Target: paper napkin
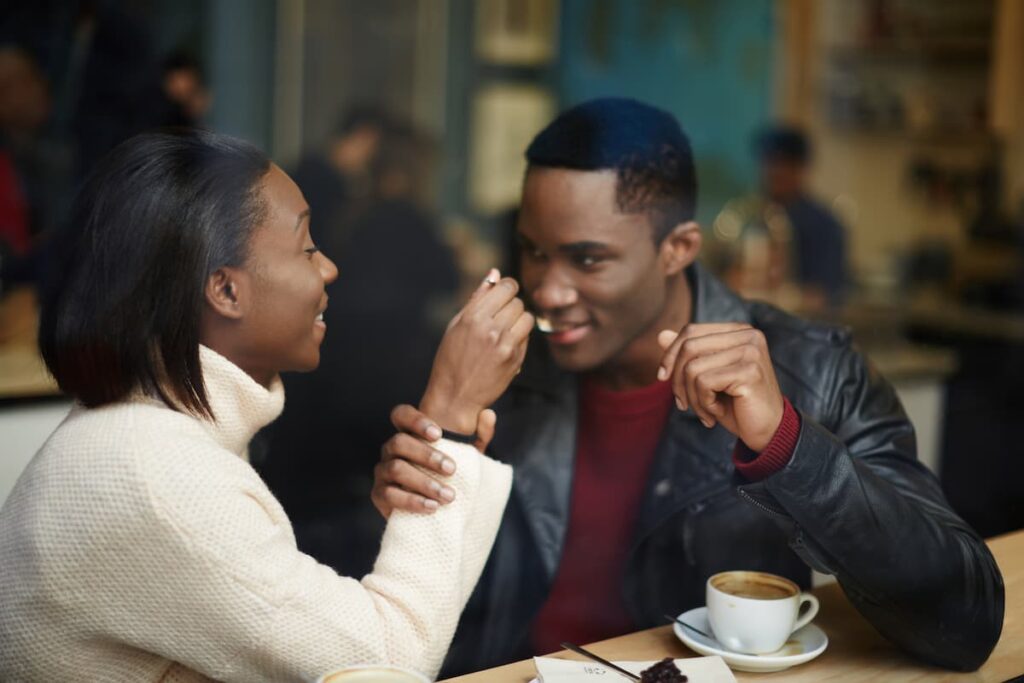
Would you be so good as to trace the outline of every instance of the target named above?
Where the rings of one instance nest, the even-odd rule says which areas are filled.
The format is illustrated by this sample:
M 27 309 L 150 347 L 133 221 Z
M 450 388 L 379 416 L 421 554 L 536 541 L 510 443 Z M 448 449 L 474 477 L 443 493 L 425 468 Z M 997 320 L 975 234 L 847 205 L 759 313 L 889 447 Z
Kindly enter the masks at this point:
M 617 683 L 626 679 L 594 662 L 560 659 L 549 657 L 534 657 L 534 661 L 540 683 Z M 719 656 L 675 659 L 676 666 L 694 683 L 737 683 L 733 673 Z M 655 661 L 613 661 L 616 665 L 639 675 L 641 671 L 653 665 Z

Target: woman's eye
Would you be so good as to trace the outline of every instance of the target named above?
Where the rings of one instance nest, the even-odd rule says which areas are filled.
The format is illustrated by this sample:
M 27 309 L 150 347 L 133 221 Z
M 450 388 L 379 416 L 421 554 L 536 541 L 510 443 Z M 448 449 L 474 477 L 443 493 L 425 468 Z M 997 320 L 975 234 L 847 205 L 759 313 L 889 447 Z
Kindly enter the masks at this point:
M 318 246 L 314 245 L 314 246 L 304 249 L 304 253 L 305 253 L 311 258 L 315 254 L 319 252 L 320 250 Z

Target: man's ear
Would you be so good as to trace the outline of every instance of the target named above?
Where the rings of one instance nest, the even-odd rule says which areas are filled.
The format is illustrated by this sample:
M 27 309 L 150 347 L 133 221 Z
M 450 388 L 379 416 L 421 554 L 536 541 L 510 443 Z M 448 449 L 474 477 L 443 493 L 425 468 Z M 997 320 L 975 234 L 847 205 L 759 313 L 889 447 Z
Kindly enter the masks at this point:
M 207 280 L 204 293 L 207 304 L 215 313 L 226 318 L 234 320 L 242 318 L 246 307 L 246 290 L 247 284 L 240 271 L 225 267 L 216 270 Z
M 702 235 L 699 225 L 693 221 L 688 221 L 676 225 L 664 239 L 659 248 L 661 262 L 666 276 L 674 275 L 680 272 L 696 260 L 702 246 Z

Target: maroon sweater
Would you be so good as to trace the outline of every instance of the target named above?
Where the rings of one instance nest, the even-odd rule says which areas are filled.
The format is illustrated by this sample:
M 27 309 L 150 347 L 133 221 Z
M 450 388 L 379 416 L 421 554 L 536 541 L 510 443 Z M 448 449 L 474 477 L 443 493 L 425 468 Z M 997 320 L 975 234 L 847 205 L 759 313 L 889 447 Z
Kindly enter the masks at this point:
M 531 634 L 535 653 L 555 652 L 563 641 L 585 644 L 636 630 L 624 602 L 621 589 L 627 558 L 645 486 L 658 443 L 674 401 L 669 382 L 660 382 L 638 389 L 618 392 L 609 390 L 585 378 L 580 385 L 576 456 L 568 527 L 561 560 L 550 594 L 534 623 Z M 799 430 L 799 416 L 787 400 L 782 424 L 768 447 L 757 455 L 738 442 L 733 458 L 738 472 L 747 479 L 758 480 L 780 469 L 790 460 Z

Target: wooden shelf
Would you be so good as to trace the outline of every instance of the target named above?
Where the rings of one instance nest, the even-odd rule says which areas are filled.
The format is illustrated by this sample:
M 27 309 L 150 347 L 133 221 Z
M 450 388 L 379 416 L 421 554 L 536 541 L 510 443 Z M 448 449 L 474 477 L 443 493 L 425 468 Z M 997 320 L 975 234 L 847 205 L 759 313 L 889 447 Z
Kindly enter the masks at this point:
M 986 68 L 991 59 L 990 45 L 935 46 L 910 46 L 882 45 L 878 46 L 834 47 L 828 50 L 829 59 L 839 65 L 917 66 L 941 66 L 945 68 L 956 67 L 976 69 Z

